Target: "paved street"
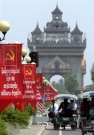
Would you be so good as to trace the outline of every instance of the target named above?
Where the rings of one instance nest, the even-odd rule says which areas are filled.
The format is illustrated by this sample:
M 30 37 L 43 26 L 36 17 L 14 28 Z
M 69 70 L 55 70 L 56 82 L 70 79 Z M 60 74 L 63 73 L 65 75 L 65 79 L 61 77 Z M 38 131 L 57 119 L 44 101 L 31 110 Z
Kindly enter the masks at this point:
M 75 130 L 77 131 L 72 131 L 70 127 L 66 127 L 66 129 L 64 130 L 62 130 L 62 135 L 81 135 L 81 130 L 79 129 Z M 59 135 L 59 130 L 55 130 L 53 129 L 53 125 L 51 124 L 49 124 L 45 131 L 43 135 Z M 60 133 L 60 135 L 61 135 L 61 134 Z
M 45 131 L 44 131 L 43 135 L 82 135 L 81 130 L 79 129 L 72 131 L 74 130 L 70 130 L 72 129 L 68 126 L 67 126 L 64 131 L 62 128 L 62 134 L 59 134 L 59 130 L 54 130 L 53 125 L 52 123 L 48 122 L 46 121 L 48 121 L 48 117 L 44 116 L 42 119 L 42 115 L 37 115 L 36 119 L 36 123 L 37 122 L 41 123 L 40 126 L 42 124 L 42 120 L 44 123 L 48 123 L 48 126 L 47 126 Z M 92 135 L 92 133 L 88 133 L 87 135 Z
M 47 126 L 45 131 L 43 135 L 59 135 L 59 130 L 54 130 L 53 125 L 52 123 L 48 122 L 48 126 Z M 79 129 L 75 130 L 77 131 L 72 131 L 70 127 L 66 127 L 65 132 L 63 129 L 62 131 L 62 135 L 81 135 L 81 130 Z M 36 121 L 41 122 L 42 122 L 42 117 L 36 117 Z M 44 116 L 43 122 L 47 122 L 48 121 L 48 117 L 46 117 Z M 88 133 L 89 135 L 92 133 Z

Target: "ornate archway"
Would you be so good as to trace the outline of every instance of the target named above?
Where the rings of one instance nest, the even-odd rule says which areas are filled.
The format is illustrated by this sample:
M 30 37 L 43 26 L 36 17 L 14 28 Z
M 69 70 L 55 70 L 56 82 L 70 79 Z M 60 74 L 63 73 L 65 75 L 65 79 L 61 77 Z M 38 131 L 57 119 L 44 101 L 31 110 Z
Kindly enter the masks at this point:
M 84 55 L 84 51 L 86 47 L 86 38 L 83 39 L 83 32 L 80 31 L 78 27 L 78 26 L 77 22 L 76 25 L 73 31 L 70 31 L 70 26 L 68 29 L 68 25 L 66 22 L 62 21 L 62 13 L 58 7 L 57 5 L 55 9 L 52 13 L 52 20 L 46 24 L 46 28 L 44 28 L 44 32 L 41 31 L 39 27 L 39 24 L 37 24 L 35 30 L 31 33 L 32 35 L 32 41 L 29 39 L 27 39 L 28 48 L 29 48 L 31 52 L 33 50 L 33 46 L 36 46 L 37 50 L 39 53 L 39 68 L 38 66 L 37 71 L 38 73 L 40 69 L 47 80 L 50 80 L 51 76 L 56 75 L 60 75 L 65 78 L 66 78 L 67 74 L 71 74 L 70 73 L 77 76 L 78 84 L 79 84 L 78 89 L 84 88 L 83 87 L 84 74 L 86 73 L 86 66 L 84 58 L 83 60 Z

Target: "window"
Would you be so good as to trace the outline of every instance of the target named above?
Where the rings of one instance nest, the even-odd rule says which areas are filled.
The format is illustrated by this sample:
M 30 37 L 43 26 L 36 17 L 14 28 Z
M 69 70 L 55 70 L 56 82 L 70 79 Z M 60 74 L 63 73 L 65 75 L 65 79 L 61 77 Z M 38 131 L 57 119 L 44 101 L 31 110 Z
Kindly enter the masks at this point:
M 60 17 L 56 16 L 56 20 L 57 19 Z
M 55 69 L 59 69 L 60 68 L 60 64 L 57 60 L 54 64 Z

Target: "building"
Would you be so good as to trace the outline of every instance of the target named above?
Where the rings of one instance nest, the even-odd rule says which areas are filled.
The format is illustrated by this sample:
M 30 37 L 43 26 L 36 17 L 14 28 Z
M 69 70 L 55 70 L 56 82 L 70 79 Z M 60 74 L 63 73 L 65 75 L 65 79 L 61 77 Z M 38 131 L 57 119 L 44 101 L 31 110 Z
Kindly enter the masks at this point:
M 82 89 L 84 84 L 84 75 L 86 72 L 86 62 L 84 58 L 84 51 L 86 47 L 86 40 L 85 36 L 83 39 L 83 33 L 79 28 L 77 22 L 76 23 L 74 30 L 70 31 L 70 26 L 69 28 L 67 22 L 63 22 L 62 17 L 63 13 L 59 8 L 57 4 L 56 7 L 54 11 L 52 13 L 52 20 L 49 22 L 47 22 L 46 26 L 44 29 L 44 31 L 41 31 L 39 27 L 39 26 L 38 22 L 35 29 L 32 33 L 31 31 L 32 40 L 31 41 L 28 37 L 27 39 L 27 43 L 28 47 L 30 50 L 31 51 L 33 50 L 33 46 L 36 46 L 37 50 L 39 53 L 39 66 L 37 69 L 37 71 L 41 70 L 45 78 L 48 80 L 54 75 L 60 75 L 64 78 L 66 78 L 67 74 L 77 75 L 76 76 L 78 81 L 79 87 L 78 85 L 78 89 Z

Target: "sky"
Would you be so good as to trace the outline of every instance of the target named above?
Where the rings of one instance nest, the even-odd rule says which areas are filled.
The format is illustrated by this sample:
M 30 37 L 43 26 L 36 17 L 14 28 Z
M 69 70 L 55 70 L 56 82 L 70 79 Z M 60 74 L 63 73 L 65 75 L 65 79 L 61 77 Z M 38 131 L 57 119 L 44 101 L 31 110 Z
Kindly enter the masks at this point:
M 5 43 L 12 43 L 16 41 L 23 43 L 23 48 L 27 49 L 29 54 L 29 51 L 27 45 L 27 40 L 28 36 L 30 39 L 31 32 L 35 29 L 38 19 L 39 26 L 42 31 L 44 30 L 44 27 L 46 27 L 46 23 L 51 21 L 52 20 L 52 16 L 51 12 L 56 8 L 57 3 L 60 10 L 63 12 L 62 19 L 65 22 L 67 22 L 69 28 L 70 27 L 71 32 L 75 27 L 77 21 L 78 26 L 81 31 L 85 34 L 86 34 L 87 43 L 86 48 L 84 54 L 84 58 L 86 61 L 86 73 L 84 77 L 84 86 L 86 86 L 92 84 L 90 71 L 92 67 L 92 65 L 94 61 L 94 0 L 49 0 L 0 0 L 0 21 L 8 21 L 10 24 L 10 29 L 7 33 L 4 41 L 2 42 Z M 51 79 L 51 81 L 56 81 L 60 79 L 62 77 L 58 76 L 53 76 Z M 2 37 L 2 33 L 0 33 L 0 37 Z

